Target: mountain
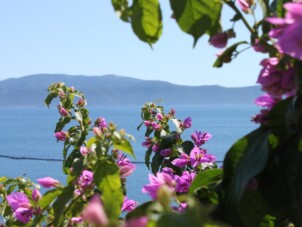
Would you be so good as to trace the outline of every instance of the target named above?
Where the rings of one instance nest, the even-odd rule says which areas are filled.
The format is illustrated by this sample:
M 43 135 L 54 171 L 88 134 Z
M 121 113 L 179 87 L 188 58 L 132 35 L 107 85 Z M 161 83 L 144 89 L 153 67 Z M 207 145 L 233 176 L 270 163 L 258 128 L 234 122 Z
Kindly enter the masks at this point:
M 166 104 L 177 105 L 195 105 L 214 104 L 218 105 L 229 104 L 252 104 L 255 99 L 262 93 L 259 86 L 228 88 L 216 85 L 198 86 L 190 86 L 176 85 L 168 82 L 151 80 L 143 80 L 113 75 L 93 76 L 73 76 L 61 74 L 37 74 L 18 78 L 13 78 L 0 81 L 0 107 L 8 107 L 43 106 L 45 98 L 47 94 L 47 89 L 50 84 L 56 82 L 63 82 L 69 86 L 73 86 L 84 93 L 88 101 L 89 106 L 93 106 L 110 105 L 114 106 L 121 105 L 142 105 L 146 102 L 156 101 L 160 99 Z

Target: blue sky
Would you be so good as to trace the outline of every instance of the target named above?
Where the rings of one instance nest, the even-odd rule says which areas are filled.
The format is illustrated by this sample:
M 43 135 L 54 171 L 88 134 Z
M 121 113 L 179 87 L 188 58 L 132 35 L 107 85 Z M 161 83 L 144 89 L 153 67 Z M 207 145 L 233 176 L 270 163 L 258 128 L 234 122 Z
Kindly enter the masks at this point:
M 162 37 L 154 46 L 153 50 L 146 44 L 140 41 L 133 33 L 130 25 L 119 20 L 115 15 L 110 0 L 28 0 L 24 1 L 16 0 L 0 0 L 0 27 L 1 31 L 0 52 L 0 80 L 32 74 L 43 73 L 64 73 L 74 75 L 96 75 L 113 74 L 149 80 L 165 80 L 176 84 L 193 85 L 202 85 L 217 84 L 229 87 L 254 85 L 260 68 L 259 63 L 265 56 L 257 54 L 250 50 L 243 52 L 234 62 L 219 69 L 211 67 L 215 59 L 215 54 L 221 50 L 208 46 L 208 35 L 199 40 L 197 46 L 193 49 L 193 38 L 180 31 L 175 21 L 170 18 L 171 12 L 167 0 L 161 2 L 163 12 L 164 28 Z M 224 14 L 224 18 L 231 18 L 234 14 L 227 10 Z M 232 25 L 227 23 L 223 26 L 227 29 Z M 242 35 L 248 37 L 248 33 Z

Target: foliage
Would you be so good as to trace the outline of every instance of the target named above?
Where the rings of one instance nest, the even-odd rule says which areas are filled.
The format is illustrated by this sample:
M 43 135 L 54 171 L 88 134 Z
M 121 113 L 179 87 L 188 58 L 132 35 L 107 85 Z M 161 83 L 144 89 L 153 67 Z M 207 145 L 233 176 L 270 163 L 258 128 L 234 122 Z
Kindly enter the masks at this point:
M 265 94 L 256 99 L 256 104 L 265 108 L 251 119 L 260 124 L 259 128 L 249 133 L 234 143 L 225 156 L 222 168 L 217 168 L 214 157 L 202 146 L 211 138 L 211 134 L 195 130 L 191 135 L 191 140 L 183 140 L 182 133 L 192 126 L 192 118 L 178 120 L 174 108 L 165 114 L 164 108 L 153 103 L 146 103 L 141 110 L 142 123 L 138 127 L 146 126 L 144 147 L 146 148 L 145 165 L 153 171 L 149 176 L 150 184 L 145 185 L 141 191 L 149 194 L 152 200 L 135 208 L 136 202 L 126 197 L 126 177 L 132 173 L 135 167 L 125 155 L 135 156 L 130 141 L 132 137 L 123 130 L 117 130 L 116 124 L 108 123 L 102 116 L 92 124 L 84 95 L 72 87 L 68 87 L 63 83 L 54 83 L 48 88 L 49 93 L 44 102 L 48 107 L 55 97 L 59 99 L 58 110 L 61 116 L 55 128 L 55 138 L 63 143 L 63 171 L 66 175 L 66 185 L 50 177 L 38 179 L 38 185 L 23 177 L 14 178 L 0 177 L 0 214 L 5 218 L 7 226 L 91 226 L 210 226 L 302 226 L 302 177 L 302 140 L 301 136 L 302 124 L 302 69 L 302 37 L 300 33 L 302 26 L 302 3 L 298 0 L 235 0 L 170 0 L 173 18 L 182 30 L 194 38 L 194 47 L 201 36 L 208 35 L 210 44 L 217 48 L 226 48 L 218 54 L 213 67 L 222 67 L 224 63 L 229 63 L 242 52 L 252 47 L 254 51 L 269 55 L 260 62 L 262 67 L 257 80 Z M 162 32 L 162 11 L 158 0 L 133 0 L 130 7 L 128 0 L 112 0 L 112 6 L 122 21 L 131 23 L 132 29 L 139 39 L 151 45 L 159 39 Z M 248 39 L 234 42 L 228 46 L 228 42 L 236 36 L 235 24 L 241 21 L 249 33 Z M 230 18 L 232 25 L 229 29 L 223 29 L 221 21 L 223 6 L 228 7 L 234 11 Z M 129 212 L 121 224 L 120 219 L 122 210 Z M 40 186 L 51 188 L 42 195 L 39 190 Z M 262 18 L 256 18 L 258 8 L 262 13 Z M 243 45 L 248 48 L 239 50 Z

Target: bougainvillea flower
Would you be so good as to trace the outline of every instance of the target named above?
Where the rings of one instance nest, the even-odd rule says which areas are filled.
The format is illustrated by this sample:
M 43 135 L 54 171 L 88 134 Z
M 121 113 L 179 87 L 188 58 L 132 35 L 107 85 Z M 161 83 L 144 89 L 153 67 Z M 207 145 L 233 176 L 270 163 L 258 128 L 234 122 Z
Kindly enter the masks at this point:
M 164 149 L 160 151 L 160 155 L 166 157 L 171 155 L 172 151 L 170 148 L 166 148 L 168 149 Z
M 36 187 L 32 192 L 32 196 L 31 196 L 34 201 L 37 202 L 42 198 L 42 196 L 40 192 Z
M 139 202 L 137 202 L 133 200 L 129 200 L 128 197 L 125 196 L 124 199 L 123 203 L 122 208 L 121 207 L 122 212 L 129 212 L 133 210 L 134 210 L 138 203 Z
M 120 169 L 120 176 L 121 178 L 125 178 L 132 174 L 135 168 L 133 168 L 133 167 L 129 165 L 124 165 L 126 166 L 121 166 Z
M 196 173 L 194 172 L 183 171 L 182 176 L 175 176 L 176 186 L 176 192 L 180 193 L 184 193 L 188 192 L 190 186 L 192 182 L 196 176 Z
M 78 177 L 77 183 L 81 188 L 85 188 L 89 186 L 93 183 L 93 172 L 87 170 L 83 170 L 82 174 Z
M 250 13 L 251 11 L 251 6 L 254 5 L 254 0 L 236 0 L 237 3 L 240 7 L 242 11 L 246 13 Z
M 80 153 L 84 156 L 85 156 L 91 152 L 91 150 L 84 146 L 81 146 L 80 149 Z
M 177 158 L 175 159 L 171 162 L 172 164 L 181 168 L 186 166 L 186 165 L 190 163 L 190 156 L 183 152 L 179 155 L 181 155 L 180 158 Z
M 227 33 L 225 32 L 220 32 L 222 33 L 218 33 L 211 37 L 209 41 L 210 44 L 217 48 L 223 48 L 227 45 L 228 39 L 229 38 Z
M 144 193 L 148 193 L 151 197 L 152 199 L 156 199 L 159 188 L 163 185 L 167 186 L 168 187 L 172 193 L 175 189 L 175 182 L 170 175 L 165 173 L 159 172 L 157 172 L 156 176 L 149 174 L 149 178 L 150 184 L 143 186 L 142 192 Z
M 277 38 L 278 40 L 276 44 L 279 51 L 282 53 L 288 54 L 290 56 L 297 59 L 302 60 L 302 32 L 301 34 L 302 26 L 302 3 L 287 3 L 283 5 L 287 12 L 284 19 L 275 17 L 271 18 L 267 18 L 267 21 L 277 26 L 278 32 L 274 30 L 270 34 L 273 38 Z
M 280 70 L 278 67 L 279 62 L 278 59 L 274 57 L 275 58 L 271 58 L 262 60 L 260 64 L 263 66 L 258 77 L 257 82 L 258 83 L 262 85 L 262 90 L 267 92 L 269 95 L 273 96 L 278 97 L 294 90 L 295 89 L 294 84 L 294 76 L 295 72 L 292 67 L 286 65 L 287 69 Z
M 268 122 L 269 120 L 269 110 L 267 109 L 263 109 L 259 112 L 261 113 L 255 114 L 257 115 L 252 116 L 251 121 L 256 122 L 254 123 L 259 123 L 264 124 Z
M 105 212 L 99 196 L 100 195 L 94 195 L 90 200 L 88 203 L 87 207 L 84 210 L 83 215 L 83 219 L 89 223 L 90 224 L 95 225 L 100 227 L 105 226 L 109 224 L 109 221 L 107 216 Z
M 195 133 L 191 134 L 191 137 L 193 141 L 194 141 L 196 146 L 200 146 L 204 144 L 207 141 L 212 138 L 212 135 L 210 133 L 204 132 L 199 132 L 195 130 Z
M 214 162 L 216 158 L 215 156 L 208 154 L 206 154 L 205 150 L 198 148 L 200 147 L 195 146 L 190 153 L 190 162 L 192 167 L 195 167 L 201 164 L 201 163 L 205 163 Z
M 153 143 L 151 138 L 147 137 L 145 137 L 145 140 L 142 144 L 143 147 L 149 148 Z
M 255 39 L 254 46 L 253 44 L 253 49 L 257 52 L 263 53 L 267 53 L 268 52 L 267 47 L 267 46 L 262 43 L 259 39 Z
M 260 96 L 255 100 L 255 104 L 259 106 L 266 107 L 269 109 L 271 109 L 274 105 L 280 101 L 281 101 L 281 96 L 280 98 L 272 97 L 272 96 L 268 94 L 265 94 Z
M 191 117 L 186 117 L 188 118 L 185 118 L 183 122 L 181 124 L 183 128 L 190 128 L 192 125 L 192 121 Z
M 62 141 L 66 140 L 67 137 L 68 139 L 68 132 L 62 131 L 58 132 L 57 132 L 54 134 L 56 138 L 58 141 Z
M 105 131 L 103 130 L 107 128 L 107 123 L 105 119 L 106 118 L 100 117 L 99 117 L 97 121 L 98 122 L 98 126 L 101 130 L 103 132 Z
M 63 107 L 59 105 L 58 107 L 60 115 L 64 117 L 65 117 L 69 116 L 69 112 Z
M 50 177 L 43 177 L 45 178 L 41 178 L 37 179 L 37 182 L 42 186 L 46 188 L 49 188 L 58 186 L 59 182 L 59 181 Z
M 157 113 L 156 115 L 156 119 L 160 121 L 162 121 L 164 118 L 162 114 L 161 113 Z
M 15 218 L 24 224 L 27 224 L 31 218 L 33 214 L 33 209 L 28 198 L 24 193 L 20 192 L 13 192 L 6 197 L 8 203 L 12 209 Z

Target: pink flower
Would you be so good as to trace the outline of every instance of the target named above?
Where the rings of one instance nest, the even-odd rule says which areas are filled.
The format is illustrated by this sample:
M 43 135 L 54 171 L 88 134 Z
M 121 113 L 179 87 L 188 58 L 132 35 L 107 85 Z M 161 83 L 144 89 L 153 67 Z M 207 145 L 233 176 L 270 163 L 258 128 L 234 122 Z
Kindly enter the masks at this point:
M 129 165 L 124 165 L 126 166 L 121 166 L 120 169 L 120 176 L 121 178 L 125 178 L 132 174 L 135 168 L 133 168 L 133 167 Z
M 210 139 L 211 139 L 212 135 L 209 133 L 203 132 L 199 132 L 195 130 L 195 133 L 190 135 L 192 136 L 191 137 L 193 141 L 194 141 L 197 146 L 201 146 L 202 145 L 207 141 Z
M 42 197 L 42 196 L 39 190 L 35 188 L 32 192 L 32 199 L 36 202 L 38 202 Z
M 185 118 L 183 122 L 181 124 L 182 127 L 185 128 L 190 128 L 192 126 L 192 122 L 191 117 L 186 117 L 188 118 Z
M 59 183 L 60 185 L 59 181 L 50 177 L 43 177 L 45 178 L 41 178 L 37 179 L 37 182 L 42 186 L 46 188 L 57 187 L 58 185 Z
M 81 98 L 77 101 L 76 105 L 82 107 L 86 105 L 87 105 L 87 101 L 85 99 Z
M 267 109 L 262 109 L 258 115 L 257 113 L 254 117 L 253 115 L 251 121 L 256 122 L 254 123 L 259 123 L 264 124 L 268 122 L 269 120 L 269 110 Z
M 92 130 L 95 136 L 97 137 L 101 137 L 102 136 L 102 132 L 100 128 L 96 127 L 93 127 Z
M 197 173 L 193 172 L 184 171 L 181 177 L 176 175 L 175 177 L 176 185 L 176 192 L 180 193 L 184 193 L 188 192 L 190 186 L 192 182 L 196 176 L 196 174 Z
M 80 149 L 80 153 L 84 156 L 85 156 L 91 152 L 90 149 L 86 148 L 88 147 L 81 146 Z
M 240 7 L 242 11 L 246 13 L 250 13 L 251 11 L 251 6 L 254 5 L 254 0 L 236 0 L 237 3 Z
M 167 186 L 167 188 L 172 192 L 170 193 L 174 192 L 175 188 L 175 182 L 170 175 L 165 173 L 157 172 L 156 176 L 149 174 L 149 178 L 150 184 L 143 186 L 142 192 L 144 193 L 148 193 L 151 197 L 152 199 L 156 199 L 157 197 L 157 193 L 159 188 L 163 185 Z
M 123 224 L 122 225 L 121 227 L 146 227 L 148 223 L 148 218 L 144 216 L 142 217 L 140 217 L 131 219 Z
M 161 125 L 156 122 L 151 122 L 151 125 L 154 130 L 160 130 L 161 129 Z
M 278 39 L 277 46 L 280 52 L 287 54 L 292 57 L 297 59 L 302 60 L 302 32 L 301 34 L 302 26 L 302 3 L 295 3 L 291 2 L 293 3 L 288 3 L 284 4 L 284 8 L 288 11 L 287 12 L 284 19 L 280 18 L 268 18 L 267 21 L 279 27 L 273 30 L 270 34 L 271 37 Z
M 138 203 L 139 202 L 137 202 L 133 200 L 129 200 L 125 195 L 124 200 L 121 210 L 123 211 L 121 212 L 129 212 L 133 210 L 134 210 Z
M 267 48 L 259 39 L 255 39 L 255 44 L 254 42 L 253 48 L 256 52 L 265 53 L 269 52 L 268 51 Z
M 142 146 L 149 148 L 153 143 L 151 139 L 152 138 L 146 137 L 145 136 L 145 140 L 142 144 Z
M 33 209 L 28 198 L 24 193 L 20 192 L 13 192 L 6 197 L 8 203 L 11 207 L 13 211 L 14 217 L 18 220 L 24 224 L 27 224 L 31 218 L 33 214 Z
M 214 162 L 216 158 L 215 156 L 207 154 L 206 153 L 204 150 L 199 148 L 195 146 L 190 153 L 190 162 L 192 167 L 196 167 L 202 163 L 205 163 Z
M 229 38 L 227 33 L 225 32 L 220 32 L 222 33 L 218 33 L 211 37 L 209 41 L 211 45 L 212 45 L 217 48 L 223 48 L 227 45 L 228 39 Z
M 169 148 L 165 149 L 164 149 L 160 151 L 160 155 L 166 157 L 171 155 L 172 154 L 172 150 Z
M 71 219 L 71 223 L 74 224 L 82 224 L 83 222 L 83 217 L 79 216 L 81 217 L 72 217 Z
M 182 156 L 179 158 L 174 159 L 171 163 L 176 166 L 180 167 L 180 168 L 184 167 L 188 164 L 190 163 L 190 155 L 189 157 L 186 153 L 182 152 L 180 155 Z
M 160 121 L 162 121 L 164 118 L 162 114 L 161 113 L 157 113 L 156 115 L 156 119 Z
M 107 123 L 105 119 L 106 118 L 100 117 L 98 119 L 98 127 L 102 130 L 100 131 L 104 132 L 104 129 L 107 128 Z
M 66 109 L 59 105 L 58 107 L 59 111 L 59 112 L 61 115 L 61 116 L 65 117 L 69 116 L 69 113 Z
M 89 223 L 100 227 L 105 226 L 109 224 L 109 221 L 105 212 L 99 196 L 99 195 L 95 194 L 90 200 L 87 206 L 84 210 L 83 215 L 83 219 Z
M 281 96 L 280 98 L 276 98 L 269 95 L 269 94 L 265 94 L 260 96 L 255 100 L 256 105 L 264 107 L 268 107 L 266 108 L 271 109 L 274 105 L 280 101 L 281 101 Z
M 270 95 L 275 97 L 279 97 L 282 95 L 292 91 L 295 89 L 294 85 L 294 74 L 295 72 L 293 68 L 287 65 L 283 66 L 287 68 L 288 69 L 282 70 L 277 67 L 279 63 L 278 59 L 274 57 L 274 58 L 265 59 L 260 62 L 262 63 L 260 63 L 263 67 L 258 77 L 257 82 L 258 83 L 262 85 L 262 90 L 267 92 Z
M 68 132 L 62 131 L 58 132 L 57 132 L 54 134 L 57 140 L 60 141 L 65 141 L 66 139 L 67 137 L 68 139 L 69 134 L 68 136 Z

